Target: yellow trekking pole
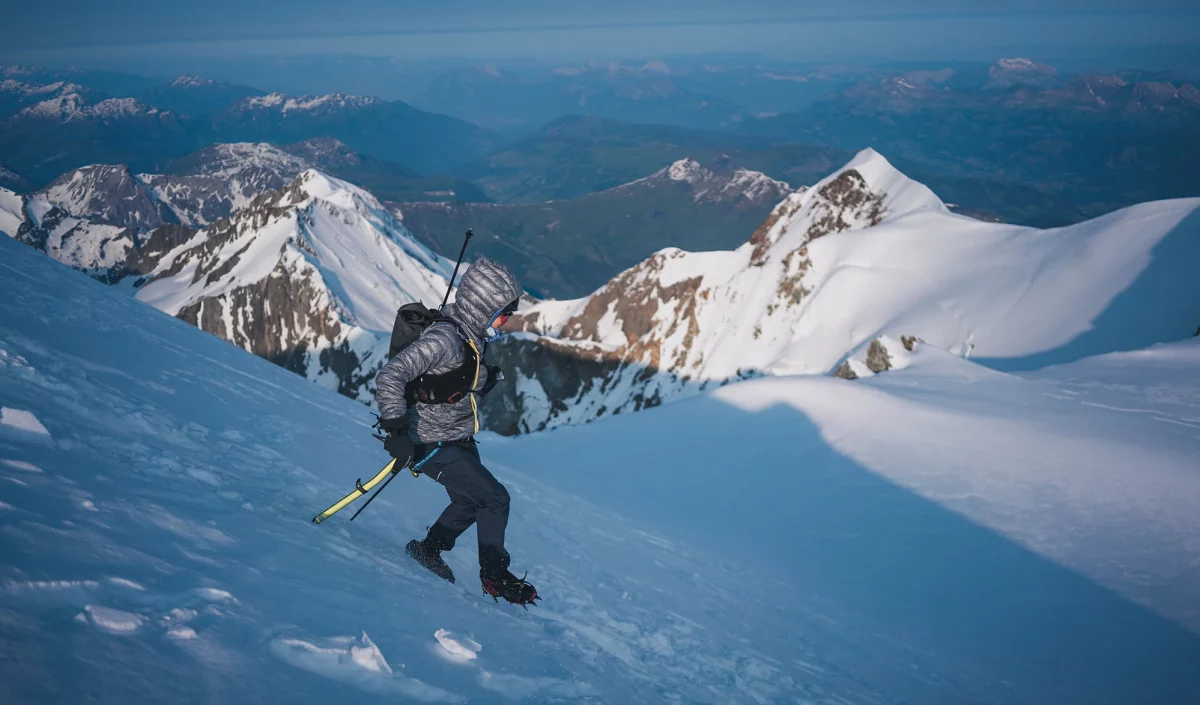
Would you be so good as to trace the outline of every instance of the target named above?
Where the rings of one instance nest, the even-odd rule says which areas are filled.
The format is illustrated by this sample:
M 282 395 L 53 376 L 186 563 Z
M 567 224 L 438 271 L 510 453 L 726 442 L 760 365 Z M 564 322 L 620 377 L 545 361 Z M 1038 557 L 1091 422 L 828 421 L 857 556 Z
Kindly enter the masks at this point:
M 394 476 L 399 470 L 392 470 L 397 462 L 394 458 L 375 476 L 364 484 L 360 479 L 356 480 L 356 489 L 327 509 L 315 516 L 311 521 L 315 524 L 319 524 L 367 493 L 374 487 L 390 475 Z

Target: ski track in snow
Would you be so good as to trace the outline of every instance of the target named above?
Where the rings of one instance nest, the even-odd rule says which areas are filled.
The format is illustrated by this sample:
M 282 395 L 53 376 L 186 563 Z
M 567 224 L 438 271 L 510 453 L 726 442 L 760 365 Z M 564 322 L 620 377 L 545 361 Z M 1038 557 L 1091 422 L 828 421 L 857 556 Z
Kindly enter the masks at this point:
M 268 702 L 315 701 L 725 703 L 1078 703 L 1170 702 L 1196 686 L 1200 638 L 1097 586 L 1104 581 L 1184 623 L 1200 624 L 1181 593 L 1194 579 L 1196 523 L 1174 513 L 1195 483 L 1171 479 L 1175 500 L 1144 486 L 1121 506 L 1121 477 L 1093 455 L 1083 459 L 1106 486 L 1092 489 L 1069 473 L 1042 487 L 1033 480 L 1050 465 L 1010 475 L 991 457 L 975 472 L 958 462 L 987 424 L 1042 442 L 1020 419 L 1059 424 L 1084 404 L 1043 394 L 1067 382 L 1020 379 L 917 355 L 912 368 L 866 381 L 764 380 L 637 415 L 517 440 L 484 436 L 481 453 L 514 497 L 509 539 L 516 570 L 527 571 L 547 600 L 529 611 L 491 602 L 478 589 L 472 533 L 446 558 L 461 580 L 449 586 L 404 557 L 403 542 L 421 534 L 445 504 L 445 492 L 428 480 L 402 477 L 352 525 L 343 514 L 316 528 L 308 519 L 384 463 L 363 408 L 7 241 L 0 241 L 0 398 L 56 431 L 0 435 L 5 512 L 0 513 L 0 700 L 21 703 L 54 700 Z M 1164 482 L 1183 463 L 1170 454 L 1198 449 L 1182 427 L 1167 427 L 1145 482 Z M 806 390 L 797 398 L 828 435 L 807 431 L 795 410 L 783 412 L 766 385 Z M 1148 428 L 1100 425 L 1123 453 Z M 1064 428 L 1086 440 L 1088 424 L 1120 413 L 1093 408 Z M 868 422 L 871 438 L 921 438 L 921 444 L 855 442 Z M 749 447 L 776 466 L 738 465 Z M 825 398 L 855 398 L 860 407 L 823 406 Z M 1112 509 L 1112 523 L 1096 522 L 1098 507 Z

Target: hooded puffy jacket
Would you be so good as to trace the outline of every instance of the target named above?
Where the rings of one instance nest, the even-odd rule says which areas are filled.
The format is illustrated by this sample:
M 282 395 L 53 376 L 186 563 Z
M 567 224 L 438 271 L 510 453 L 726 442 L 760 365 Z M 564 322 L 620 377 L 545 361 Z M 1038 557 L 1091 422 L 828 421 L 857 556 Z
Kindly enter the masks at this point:
M 406 385 L 424 373 L 441 374 L 460 368 L 466 359 L 463 336 L 452 322 L 436 322 L 415 341 L 386 363 L 376 377 L 376 402 L 383 419 L 399 419 L 406 415 L 410 418 L 409 437 L 415 443 L 461 440 L 479 432 L 477 394 L 473 393 L 453 404 L 416 404 L 409 408 L 405 396 Z M 514 274 L 501 263 L 481 256 L 462 276 L 454 301 L 444 309 L 444 314 L 459 324 L 478 353 L 478 364 L 474 377 L 473 392 L 483 388 L 487 381 L 488 372 L 483 363 L 484 340 L 488 326 L 503 308 L 521 296 L 522 290 Z

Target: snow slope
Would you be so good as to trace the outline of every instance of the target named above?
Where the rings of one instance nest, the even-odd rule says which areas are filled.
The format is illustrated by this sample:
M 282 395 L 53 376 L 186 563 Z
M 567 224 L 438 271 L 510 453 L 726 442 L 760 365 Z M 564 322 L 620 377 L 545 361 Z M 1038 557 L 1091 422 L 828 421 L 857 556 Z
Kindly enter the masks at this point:
M 14 238 L 18 230 L 25 219 L 24 208 L 24 197 L 0 186 L 0 233 Z
M 925 346 L 914 352 L 908 368 L 856 382 L 820 377 L 755 380 L 657 409 L 516 439 L 483 437 L 481 453 L 514 495 L 509 547 L 547 600 L 527 612 L 483 598 L 472 571 L 472 540 L 447 556 L 461 579 L 450 587 L 416 568 L 400 548 L 440 512 L 446 496 L 430 482 L 402 475 L 354 524 L 343 514 L 316 528 L 308 519 L 384 462 L 363 408 L 7 240 L 0 241 L 0 570 L 0 702 L 213 702 L 1014 703 L 1186 703 L 1200 690 L 1200 618 L 1195 597 L 1200 587 L 1199 430 L 1192 412 L 1147 398 L 1155 415 L 1108 409 L 1106 387 L 1073 394 L 1103 361 L 1087 360 L 1032 381 L 999 373 Z M 1163 386 L 1194 361 L 1194 341 L 1124 359 L 1128 374 L 1104 373 L 1105 384 Z
M 523 312 L 516 325 L 536 337 L 527 340 L 561 357 L 603 362 L 603 377 L 580 384 L 564 409 L 540 405 L 538 393 L 515 404 L 548 409 L 540 418 L 525 413 L 529 428 L 551 427 L 688 396 L 714 384 L 753 375 L 822 374 L 834 368 L 854 350 L 878 336 L 916 336 L 942 348 L 1003 369 L 1031 369 L 1116 350 L 1133 349 L 1190 335 L 1200 324 L 1200 282 L 1191 263 L 1200 255 L 1200 198 L 1144 203 L 1075 226 L 1046 230 L 984 222 L 951 213 L 929 189 L 898 172 L 881 155 L 869 149 L 813 187 L 787 197 L 749 241 L 735 251 L 690 253 L 674 249 L 661 251 L 582 300 L 543 303 Z M 534 390 L 555 382 L 534 370 L 521 371 Z

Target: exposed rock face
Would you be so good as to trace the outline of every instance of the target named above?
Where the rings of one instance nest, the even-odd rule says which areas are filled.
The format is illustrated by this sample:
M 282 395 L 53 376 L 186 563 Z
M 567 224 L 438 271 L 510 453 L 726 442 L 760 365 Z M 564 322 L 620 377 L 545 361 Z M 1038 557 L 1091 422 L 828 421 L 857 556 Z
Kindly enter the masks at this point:
M 804 311 L 813 270 L 808 245 L 829 234 L 871 227 L 888 218 L 923 208 L 946 213 L 946 207 L 927 189 L 904 178 L 876 153 L 865 151 L 849 165 L 808 190 L 786 196 L 745 245 L 733 252 L 688 253 L 675 249 L 663 250 L 624 272 L 588 297 L 574 301 L 541 303 L 521 312 L 509 325 L 522 333 L 498 348 L 514 372 L 512 386 L 499 390 L 503 400 L 487 417 L 492 428 L 508 432 L 541 429 L 567 423 L 582 423 L 604 415 L 638 410 L 732 381 L 762 374 L 808 368 L 788 356 L 794 330 Z
M 256 143 L 214 144 L 174 163 L 165 175 L 142 175 L 156 197 L 171 208 L 176 217 L 176 222 L 201 227 L 226 217 L 250 204 L 257 196 L 267 191 L 283 188 L 302 172 L 313 167 L 313 163 L 271 145 Z
M 43 198 L 72 216 L 100 224 L 111 225 L 136 231 L 147 231 L 173 221 L 170 210 L 152 195 L 142 179 L 133 175 L 124 165 L 95 165 L 74 170 L 55 180 L 38 194 Z
M 385 360 L 392 320 L 399 302 L 414 300 L 436 301 L 445 283 L 442 272 L 449 269 L 445 261 L 415 243 L 392 216 L 366 191 L 308 170 L 282 189 L 261 194 L 248 206 L 202 230 L 168 227 L 153 232 L 138 257 L 131 257 L 127 272 L 140 274 L 138 298 L 253 353 L 364 402 L 372 402 L 374 374 Z
M 771 247 L 799 224 L 804 224 L 804 245 L 827 234 L 876 225 L 884 217 L 883 195 L 872 191 L 861 174 L 856 169 L 845 169 L 815 187 L 812 191 L 800 191 L 782 202 L 750 240 L 754 247 L 750 260 L 757 266 L 765 264 Z
M 690 158 L 679 160 L 652 175 L 617 188 L 626 188 L 657 182 L 661 183 L 672 182 L 686 185 L 691 189 L 695 203 L 725 203 L 737 208 L 766 203 L 775 203 L 793 190 L 787 183 L 773 179 L 760 172 L 737 167 L 728 156 L 721 156 L 705 166 Z
M 98 166 L 75 170 L 27 199 L 6 191 L 0 194 L 0 225 L 18 239 L 67 264 L 112 284 L 129 278 L 138 298 L 251 352 L 370 404 L 374 373 L 382 363 L 396 307 L 406 300 L 440 301 L 450 265 L 416 241 L 388 211 L 367 192 L 309 169 L 284 182 L 283 175 L 304 165 L 303 159 L 266 145 L 218 145 L 181 166 L 179 175 L 131 175 L 125 167 Z
M 872 372 L 877 374 L 890 369 L 892 365 L 888 350 L 880 340 L 877 338 L 873 340 L 868 348 L 865 363 Z

